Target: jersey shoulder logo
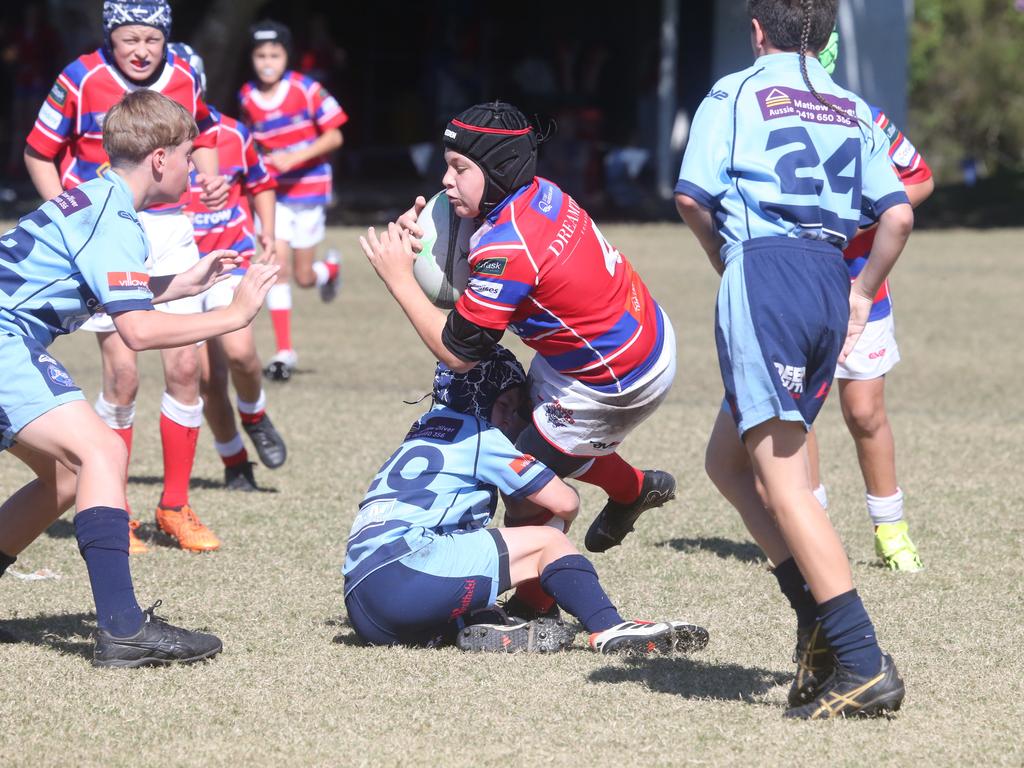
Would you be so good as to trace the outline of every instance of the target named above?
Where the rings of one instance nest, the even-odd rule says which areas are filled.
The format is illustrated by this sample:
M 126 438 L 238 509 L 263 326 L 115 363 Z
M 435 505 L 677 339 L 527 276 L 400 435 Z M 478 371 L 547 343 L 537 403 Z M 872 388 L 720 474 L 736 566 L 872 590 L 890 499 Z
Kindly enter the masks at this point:
M 63 107 L 66 101 L 67 93 L 67 89 L 65 88 L 58 82 L 54 84 L 49 93 L 51 100 L 59 107 Z
M 709 98 L 717 100 L 725 100 L 729 95 L 726 91 L 718 89 L 714 89 L 708 93 L 706 98 Z
M 91 202 L 87 194 L 77 187 L 69 190 L 66 190 L 52 200 L 52 201 L 66 218 L 74 213 L 90 206 Z
M 149 274 L 142 272 L 138 272 L 131 271 L 127 272 L 107 272 L 108 286 L 109 290 L 114 291 L 127 291 L 139 289 L 148 289 Z
M 473 269 L 475 273 L 483 275 L 498 276 L 503 274 L 507 265 L 507 257 L 496 257 L 494 258 L 486 258 L 477 263 Z

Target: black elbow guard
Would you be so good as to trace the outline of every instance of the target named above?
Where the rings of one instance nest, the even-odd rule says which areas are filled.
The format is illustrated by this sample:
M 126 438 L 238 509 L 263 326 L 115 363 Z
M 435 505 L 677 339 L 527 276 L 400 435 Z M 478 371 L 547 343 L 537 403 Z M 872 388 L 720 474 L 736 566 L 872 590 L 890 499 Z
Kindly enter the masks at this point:
M 447 320 L 442 332 L 442 342 L 447 350 L 460 359 L 466 362 L 478 362 L 488 357 L 503 335 L 505 329 L 491 329 L 482 327 L 466 319 L 455 309 L 449 313 Z

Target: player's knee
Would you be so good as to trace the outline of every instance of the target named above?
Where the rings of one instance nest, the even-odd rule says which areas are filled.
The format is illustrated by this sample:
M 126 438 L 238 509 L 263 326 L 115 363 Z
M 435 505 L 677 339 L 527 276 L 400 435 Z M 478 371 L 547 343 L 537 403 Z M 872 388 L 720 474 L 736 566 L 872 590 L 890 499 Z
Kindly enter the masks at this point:
M 296 270 L 294 276 L 295 283 L 300 287 L 306 289 L 314 287 L 316 283 L 316 277 L 314 272 L 311 269 L 307 271 L 303 270 Z
M 262 367 L 258 356 L 254 350 L 249 350 L 243 353 L 231 356 L 228 361 L 231 373 L 236 376 L 253 377 L 258 380 L 261 372 Z
M 844 409 L 844 415 L 848 426 L 852 434 L 856 437 L 869 437 L 878 433 L 887 423 L 887 416 L 885 410 L 873 403 L 855 403 Z
M 187 393 L 197 393 L 200 375 L 200 365 L 198 356 L 193 349 L 174 355 L 165 365 L 165 382 L 173 395 L 178 399 L 187 398 Z
M 138 389 L 139 382 L 138 371 L 134 362 L 115 362 L 109 369 L 108 381 L 104 381 L 104 398 L 116 405 L 128 405 L 134 402 Z

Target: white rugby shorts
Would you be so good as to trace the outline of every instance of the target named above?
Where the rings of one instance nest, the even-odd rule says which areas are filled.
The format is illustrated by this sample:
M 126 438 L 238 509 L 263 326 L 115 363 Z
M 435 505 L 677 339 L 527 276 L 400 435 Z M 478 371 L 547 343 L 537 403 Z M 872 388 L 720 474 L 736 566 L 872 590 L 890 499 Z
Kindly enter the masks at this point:
M 292 248 L 312 248 L 322 242 L 325 236 L 325 213 L 324 206 L 319 204 L 304 204 L 283 202 L 279 200 L 275 207 L 275 239 L 289 243 Z M 261 231 L 257 218 L 257 232 Z
M 895 337 L 893 313 L 886 317 L 868 322 L 863 333 L 845 362 L 837 365 L 835 376 L 837 379 L 856 380 L 870 380 L 880 378 L 890 371 L 901 359 Z
M 649 371 L 622 393 L 605 393 L 596 391 L 575 379 L 555 371 L 539 354 L 534 357 L 529 372 L 530 395 L 533 403 L 533 423 L 543 437 L 562 452 L 578 456 L 602 456 L 615 452 L 629 433 L 654 412 L 667 395 L 674 379 L 676 368 L 676 341 L 670 320 L 663 310 L 664 336 L 661 355 Z
M 195 241 L 191 221 L 183 212 L 153 213 L 142 211 L 138 215 L 149 242 L 150 252 L 146 262 L 147 271 L 151 277 L 180 273 L 194 265 L 200 257 Z M 203 295 L 154 304 L 156 310 L 172 314 L 189 314 L 203 311 Z M 112 319 L 104 313 L 97 313 L 80 327 L 84 330 L 100 333 L 113 332 L 115 328 Z

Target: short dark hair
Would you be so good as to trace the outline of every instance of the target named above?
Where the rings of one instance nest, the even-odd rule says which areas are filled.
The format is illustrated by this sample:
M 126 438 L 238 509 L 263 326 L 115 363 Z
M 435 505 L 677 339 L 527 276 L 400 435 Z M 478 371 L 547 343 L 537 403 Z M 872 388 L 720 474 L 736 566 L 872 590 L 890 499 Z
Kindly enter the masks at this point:
M 826 44 L 835 26 L 839 0 L 748 0 L 747 6 L 750 17 L 758 20 L 766 36 L 772 45 L 781 50 L 819 52 Z M 802 44 L 802 36 L 808 19 L 806 49 Z

